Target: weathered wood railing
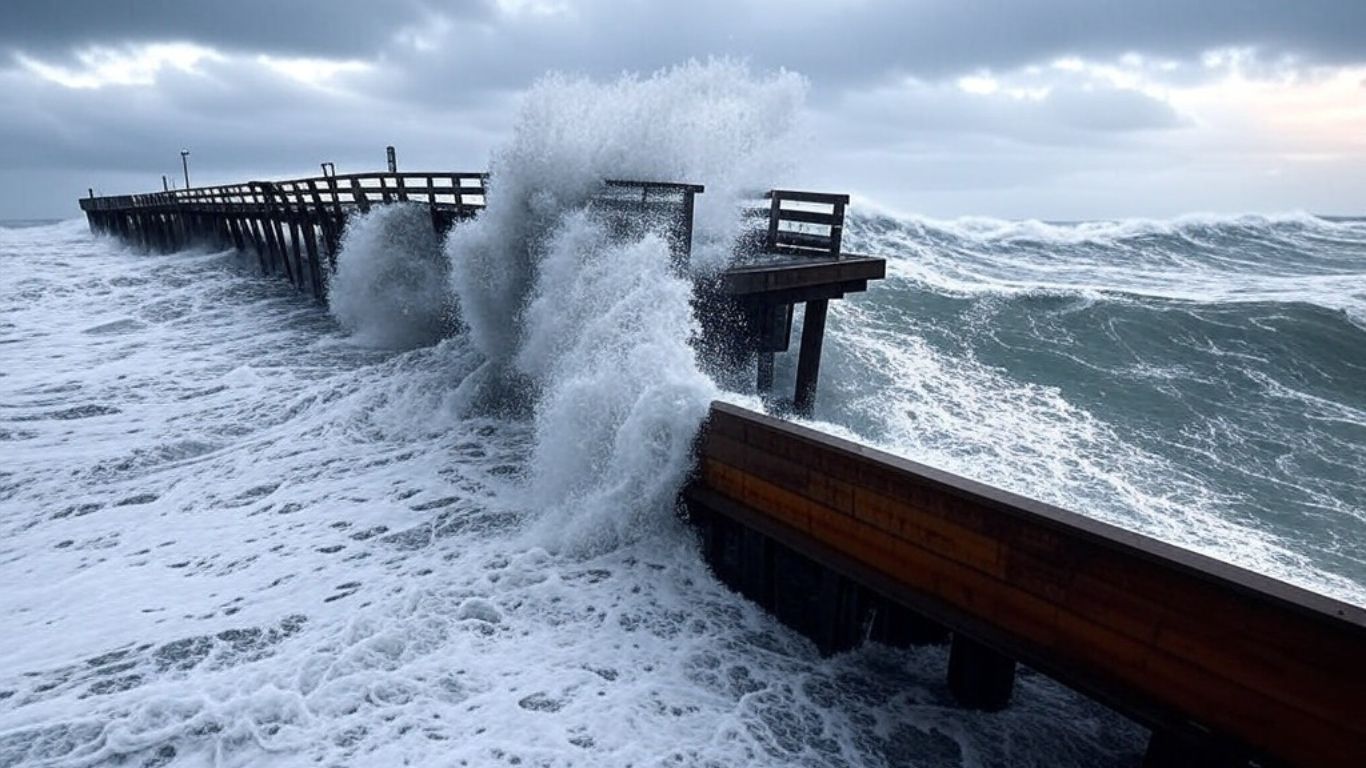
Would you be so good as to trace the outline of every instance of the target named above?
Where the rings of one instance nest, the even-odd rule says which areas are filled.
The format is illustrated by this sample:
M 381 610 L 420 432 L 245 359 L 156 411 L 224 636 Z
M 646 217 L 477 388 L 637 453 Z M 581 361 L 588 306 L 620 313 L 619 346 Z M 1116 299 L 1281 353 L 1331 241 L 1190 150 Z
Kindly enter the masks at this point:
M 121 196 L 91 197 L 79 201 L 94 231 L 118 235 L 147 249 L 170 251 L 199 243 L 256 253 L 263 271 L 285 275 L 298 288 L 319 297 L 326 295 L 326 272 L 334 267 L 347 217 L 352 211 L 366 212 L 374 205 L 398 202 L 427 205 L 437 231 L 445 231 L 454 221 L 472 216 L 484 206 L 486 174 L 439 172 L 378 172 L 275 181 L 264 181 Z
M 833 651 L 869 638 L 933 639 L 933 624 L 952 629 L 949 688 L 967 705 L 995 710 L 1010 700 L 1016 659 L 1108 704 L 1154 729 L 1149 764 L 1366 766 L 1366 611 L 1114 526 L 731 405 L 714 404 L 700 440 L 698 478 L 684 494 L 709 560 L 721 577 Z

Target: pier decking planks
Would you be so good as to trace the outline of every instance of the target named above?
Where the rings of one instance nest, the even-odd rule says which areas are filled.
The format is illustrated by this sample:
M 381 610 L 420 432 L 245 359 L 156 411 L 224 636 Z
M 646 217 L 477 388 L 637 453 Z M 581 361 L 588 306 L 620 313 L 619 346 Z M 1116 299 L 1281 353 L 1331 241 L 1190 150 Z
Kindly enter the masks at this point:
M 699 476 L 684 495 L 705 528 L 718 515 L 737 521 L 1013 660 L 1018 659 L 1134 717 L 1167 738 L 1217 745 L 1220 754 L 1314 766 L 1366 766 L 1366 611 L 1131 532 L 753 412 L 718 402 L 713 407 L 699 445 Z

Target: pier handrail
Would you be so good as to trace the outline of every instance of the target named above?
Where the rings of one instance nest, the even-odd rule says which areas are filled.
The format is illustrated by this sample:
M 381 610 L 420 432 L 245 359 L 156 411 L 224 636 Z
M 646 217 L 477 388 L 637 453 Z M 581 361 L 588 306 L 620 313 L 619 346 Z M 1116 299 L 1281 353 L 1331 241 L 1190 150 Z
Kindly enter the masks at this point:
M 82 198 L 79 203 L 83 211 L 189 210 L 222 211 L 221 206 L 265 206 L 261 190 L 268 187 L 274 191 L 281 205 L 330 204 L 335 207 L 367 209 L 371 203 L 396 202 L 420 202 L 438 208 L 465 210 L 483 208 L 488 174 L 483 172 L 412 171 L 391 172 L 386 171 L 319 176 L 275 181 L 256 181 L 139 194 Z
M 82 198 L 79 205 L 84 212 L 189 210 L 218 213 L 227 210 L 244 213 L 270 209 L 261 190 L 269 188 L 274 202 L 288 210 L 303 206 L 330 207 L 336 217 L 349 210 L 367 211 L 373 203 L 424 202 L 437 212 L 468 216 L 485 207 L 487 172 L 410 171 L 379 171 L 318 176 L 272 181 L 258 181 L 138 194 Z M 842 258 L 842 236 L 849 195 L 775 189 L 755 195 L 757 205 L 745 209 L 745 215 L 759 220 L 743 249 L 762 255 L 834 260 Z M 703 185 L 664 181 L 608 180 L 603 183 L 608 190 L 640 189 L 642 205 L 660 196 L 677 196 L 682 203 L 680 220 L 688 222 L 677 234 L 690 245 L 694 196 L 705 191 Z
M 753 193 L 752 202 L 743 211 L 744 215 L 755 222 L 744 249 L 752 256 L 778 256 L 830 260 L 842 259 L 842 238 L 846 211 L 850 199 L 849 195 L 780 189 L 774 189 L 761 193 Z

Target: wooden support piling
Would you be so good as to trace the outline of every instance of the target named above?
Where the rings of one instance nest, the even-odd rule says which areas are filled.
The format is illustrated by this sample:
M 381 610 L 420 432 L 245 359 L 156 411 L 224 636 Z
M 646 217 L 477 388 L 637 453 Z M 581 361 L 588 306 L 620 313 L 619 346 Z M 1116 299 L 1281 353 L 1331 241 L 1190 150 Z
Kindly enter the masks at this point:
M 272 217 L 268 214 L 262 216 L 258 221 L 267 245 L 270 264 L 271 274 L 288 274 L 283 259 L 283 249 L 275 223 Z
M 240 252 L 246 252 L 247 245 L 240 227 L 240 220 L 234 216 L 228 216 L 225 220 L 234 249 Z
M 309 286 L 311 275 L 307 273 L 307 267 L 302 239 L 302 229 L 297 217 L 291 212 L 288 216 L 288 233 L 291 245 L 291 250 L 293 257 L 294 271 L 296 278 L 296 288 L 301 291 L 312 290 Z
M 269 247 L 261 230 L 257 218 L 245 218 L 241 221 L 245 227 L 253 247 L 257 255 L 262 274 L 270 274 Z
M 757 364 L 756 389 L 760 394 L 765 396 L 771 394 L 774 383 L 775 353 L 771 351 L 761 350 L 756 353 L 757 357 Z
M 948 686 L 958 702 L 966 708 L 988 711 L 999 711 L 1008 705 L 1013 691 L 1016 665 L 1014 660 L 989 648 L 964 634 L 954 634 L 952 642 L 948 670 Z
M 794 409 L 798 414 L 808 417 L 813 416 L 828 305 L 828 299 L 818 299 L 806 302 L 797 371 L 794 399 Z
M 262 183 L 261 187 L 266 203 L 267 214 L 263 220 L 271 242 L 274 264 L 295 287 L 301 286 L 290 263 L 289 248 L 284 236 L 283 213 L 277 186 L 271 183 Z

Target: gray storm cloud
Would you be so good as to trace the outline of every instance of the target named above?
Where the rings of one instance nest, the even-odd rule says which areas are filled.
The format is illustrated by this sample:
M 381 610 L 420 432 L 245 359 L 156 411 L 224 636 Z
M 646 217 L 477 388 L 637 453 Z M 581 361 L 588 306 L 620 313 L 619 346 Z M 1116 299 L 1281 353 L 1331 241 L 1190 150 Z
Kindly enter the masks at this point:
M 110 3 L 6 2 L 0 40 L 0 217 L 70 215 L 73 197 L 90 185 L 108 192 L 150 188 L 178 163 L 177 149 L 190 146 L 198 180 L 311 172 L 322 159 L 359 169 L 380 166 L 384 144 L 397 144 L 406 167 L 479 168 L 507 125 L 514 97 L 549 70 L 611 78 L 624 71 L 647 72 L 692 58 L 737 56 L 759 69 L 786 68 L 802 72 L 812 83 L 811 109 L 823 154 L 809 169 L 810 181 L 866 191 L 899 207 L 1010 215 L 1090 215 L 1084 191 L 1068 202 L 1075 174 L 1105 163 L 1117 173 L 1149 166 L 1140 153 L 1155 150 L 1153 134 L 1195 135 L 1194 123 L 1154 91 L 1048 67 L 1060 57 L 1107 63 L 1127 58 L 1165 63 L 1150 82 L 1189 85 L 1210 78 L 1209 51 L 1245 50 L 1246 63 L 1289 78 L 1366 63 L 1358 32 L 1366 27 L 1366 3 L 1338 2 L 897 2 L 585 2 L 363 2 Z M 164 64 L 137 80 L 76 88 L 51 73 L 88 73 L 167 43 L 207 52 L 190 66 Z M 1315 187 L 1307 181 L 1281 197 L 1267 195 L 1263 207 L 1311 207 L 1319 203 L 1291 193 Z M 345 63 L 337 73 L 309 80 L 278 65 L 300 60 L 303 68 Z M 959 86 L 961 78 L 983 73 L 1000 89 L 980 94 Z M 1009 202 L 1023 175 L 1048 188 Z M 935 198 L 917 193 L 940 188 L 978 189 L 982 194 Z M 1353 173 L 1361 164 L 1358 156 L 1338 168 Z M 1028 211 L 1028 200 L 1047 204 L 1048 210 Z M 1138 199 L 1133 213 L 1157 210 Z

